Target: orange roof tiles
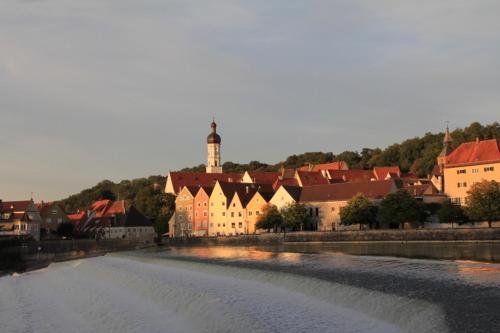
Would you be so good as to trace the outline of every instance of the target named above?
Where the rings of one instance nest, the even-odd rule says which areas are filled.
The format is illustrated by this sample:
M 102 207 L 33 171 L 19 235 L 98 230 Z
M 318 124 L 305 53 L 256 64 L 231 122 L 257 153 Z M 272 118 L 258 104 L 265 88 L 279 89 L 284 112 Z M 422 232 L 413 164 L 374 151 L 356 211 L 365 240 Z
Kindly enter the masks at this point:
M 498 161 L 500 161 L 500 157 L 499 140 L 495 139 L 478 141 L 463 143 L 452 152 L 446 157 L 447 163 L 445 167 L 456 165 L 480 163 Z
M 361 193 L 372 199 L 379 199 L 384 197 L 392 191 L 396 189 L 397 187 L 396 183 L 392 180 L 385 180 L 381 181 L 356 182 L 348 183 L 342 183 L 304 187 L 302 188 L 299 200 L 300 202 L 323 201 L 341 201 L 348 200 L 355 196 L 356 194 Z
M 310 166 L 311 165 L 306 165 L 299 168 L 300 171 L 311 171 L 332 170 L 344 170 L 348 169 L 348 164 L 344 161 L 334 161 L 336 162 L 328 163 L 318 164 Z
M 381 167 L 374 167 L 373 172 L 377 180 L 385 180 L 390 174 L 391 178 L 396 178 L 400 177 L 401 173 L 399 166 L 385 166 Z
M 325 184 L 329 184 L 329 181 L 324 177 L 320 171 L 314 172 L 313 170 L 312 172 L 308 171 L 297 171 L 297 175 L 298 181 L 301 186 L 308 186 Z

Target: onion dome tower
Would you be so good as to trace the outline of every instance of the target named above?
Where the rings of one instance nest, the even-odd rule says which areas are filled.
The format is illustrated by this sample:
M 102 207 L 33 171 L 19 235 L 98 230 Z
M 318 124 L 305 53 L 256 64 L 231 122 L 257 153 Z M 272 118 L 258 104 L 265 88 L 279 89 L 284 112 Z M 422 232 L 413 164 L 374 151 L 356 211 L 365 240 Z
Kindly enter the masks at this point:
M 221 158 L 220 153 L 221 137 L 216 133 L 217 125 L 214 120 L 211 124 L 212 132 L 208 135 L 207 140 L 207 144 L 208 156 L 207 160 L 206 173 L 222 173 Z

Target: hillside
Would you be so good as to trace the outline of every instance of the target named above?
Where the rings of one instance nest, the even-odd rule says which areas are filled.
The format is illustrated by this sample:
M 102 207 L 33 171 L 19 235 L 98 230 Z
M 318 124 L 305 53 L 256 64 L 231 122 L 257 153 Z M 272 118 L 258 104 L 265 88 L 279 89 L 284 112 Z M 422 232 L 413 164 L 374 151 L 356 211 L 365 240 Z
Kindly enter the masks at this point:
M 437 156 L 441 150 L 444 133 L 427 133 L 423 136 L 405 140 L 401 143 L 396 143 L 384 149 L 374 148 L 365 148 L 360 151 L 345 151 L 336 155 L 331 152 L 310 152 L 289 156 L 282 162 L 275 164 L 269 164 L 253 161 L 246 164 L 227 162 L 222 165 L 226 172 L 262 171 L 277 171 L 281 165 L 287 168 L 296 168 L 308 163 L 314 164 L 331 162 L 342 159 L 348 163 L 351 169 L 369 169 L 374 166 L 393 165 L 399 165 L 402 171 L 410 171 L 424 177 L 432 171 Z M 124 180 L 118 183 L 114 183 L 108 180 L 104 180 L 93 187 L 71 196 L 61 201 L 66 211 L 74 211 L 80 208 L 88 207 L 92 201 L 103 198 L 113 198 L 126 200 L 128 204 L 134 203 L 136 207 L 152 219 L 157 219 L 162 216 L 161 207 L 166 202 L 170 202 L 171 198 L 166 197 L 163 193 L 166 180 L 164 176 L 150 176 L 150 177 L 131 180 Z M 464 142 L 473 141 L 478 137 L 482 139 L 500 138 L 500 124 L 496 122 L 492 124 L 483 126 L 479 123 L 475 122 L 463 129 L 457 129 L 452 132 L 453 142 L 453 148 Z M 197 171 L 204 172 L 205 166 L 201 165 L 183 169 L 183 171 Z

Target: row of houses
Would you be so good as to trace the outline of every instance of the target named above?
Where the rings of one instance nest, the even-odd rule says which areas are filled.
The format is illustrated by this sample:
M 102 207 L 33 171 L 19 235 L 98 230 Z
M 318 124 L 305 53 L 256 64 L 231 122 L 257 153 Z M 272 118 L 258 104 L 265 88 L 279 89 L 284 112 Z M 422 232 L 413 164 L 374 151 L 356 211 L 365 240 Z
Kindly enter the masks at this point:
M 155 234 L 152 222 L 148 219 L 133 206 L 126 207 L 125 201 L 100 200 L 95 202 L 87 209 L 68 215 L 57 202 L 44 203 L 46 202 L 34 203 L 32 199 L 22 201 L 10 201 L 0 202 L 0 236 L 31 237 L 37 240 L 57 238 L 57 231 L 60 225 L 64 223 L 72 224 L 74 236 L 85 238 L 106 239 L 131 239 L 143 242 L 152 242 Z
M 327 177 L 332 173 L 339 174 L 328 169 L 318 171 L 284 170 L 280 173 L 246 173 L 236 178 L 232 178 L 236 175 L 216 174 L 170 173 L 172 184 L 179 185 L 176 200 L 176 211 L 169 223 L 169 236 L 173 237 L 196 236 L 218 236 L 257 233 L 255 225 L 268 204 L 281 209 L 296 203 L 305 204 L 309 213 L 309 223 L 305 229 L 327 231 L 344 229 L 340 222 L 340 210 L 356 193 L 362 193 L 375 202 L 382 200 L 390 192 L 403 188 L 420 200 L 427 202 L 442 202 L 446 197 L 438 192 L 430 180 L 423 180 L 402 174 L 397 166 L 375 171 L 351 172 L 342 169 L 343 179 Z M 199 184 L 180 185 L 185 179 L 189 182 L 196 178 Z M 215 182 L 212 186 L 208 185 L 211 181 Z M 287 178 L 286 174 L 293 175 Z
M 437 159 L 437 164 L 432 174 L 425 178 L 420 178 L 412 173 L 403 173 L 398 166 L 375 167 L 371 170 L 350 170 L 347 163 L 343 161 L 313 165 L 306 165 L 297 169 L 282 169 L 278 172 L 261 172 L 223 173 L 220 158 L 221 137 L 216 133 L 216 125 L 212 122 L 212 133 L 207 137 L 208 161 L 206 173 L 196 172 L 170 172 L 167 177 L 165 192 L 176 196 L 176 208 L 175 213 L 169 222 L 169 237 L 233 235 L 256 233 L 255 225 L 267 205 L 273 205 L 280 209 L 295 203 L 305 204 L 309 213 L 309 221 L 308 229 L 325 231 L 342 229 L 339 212 L 355 194 L 361 193 L 376 203 L 396 189 L 405 189 L 417 199 L 427 203 L 441 203 L 449 199 L 456 204 L 466 204 L 467 192 L 474 183 L 484 180 L 493 180 L 500 181 L 500 158 L 499 141 L 494 139 L 464 143 L 452 151 L 452 139 L 447 127 L 443 145 L 443 150 Z

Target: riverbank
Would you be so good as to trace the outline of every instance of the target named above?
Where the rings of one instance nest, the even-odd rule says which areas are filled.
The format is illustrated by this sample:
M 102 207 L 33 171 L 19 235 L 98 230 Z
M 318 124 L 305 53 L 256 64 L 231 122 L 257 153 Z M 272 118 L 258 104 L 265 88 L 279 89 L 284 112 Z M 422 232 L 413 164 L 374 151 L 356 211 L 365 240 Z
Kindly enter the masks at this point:
M 157 246 L 154 244 L 146 244 L 128 240 L 95 240 L 81 239 L 79 240 L 56 240 L 36 242 L 26 242 L 16 246 L 0 248 L 0 276 L 17 272 L 25 272 L 44 268 L 52 263 L 78 259 L 95 257 L 104 255 L 111 252 L 127 251 L 148 248 L 146 247 Z
M 243 246 L 268 246 L 277 247 L 285 251 L 290 247 L 299 248 L 304 252 L 330 251 L 356 255 L 369 255 L 452 260 L 471 260 L 493 262 L 500 262 L 500 227 L 490 229 L 459 229 L 437 230 L 380 230 L 358 231 L 318 232 L 276 233 L 269 233 L 258 235 L 244 235 L 228 237 L 186 238 L 172 238 L 164 240 L 165 245 L 174 247 Z

